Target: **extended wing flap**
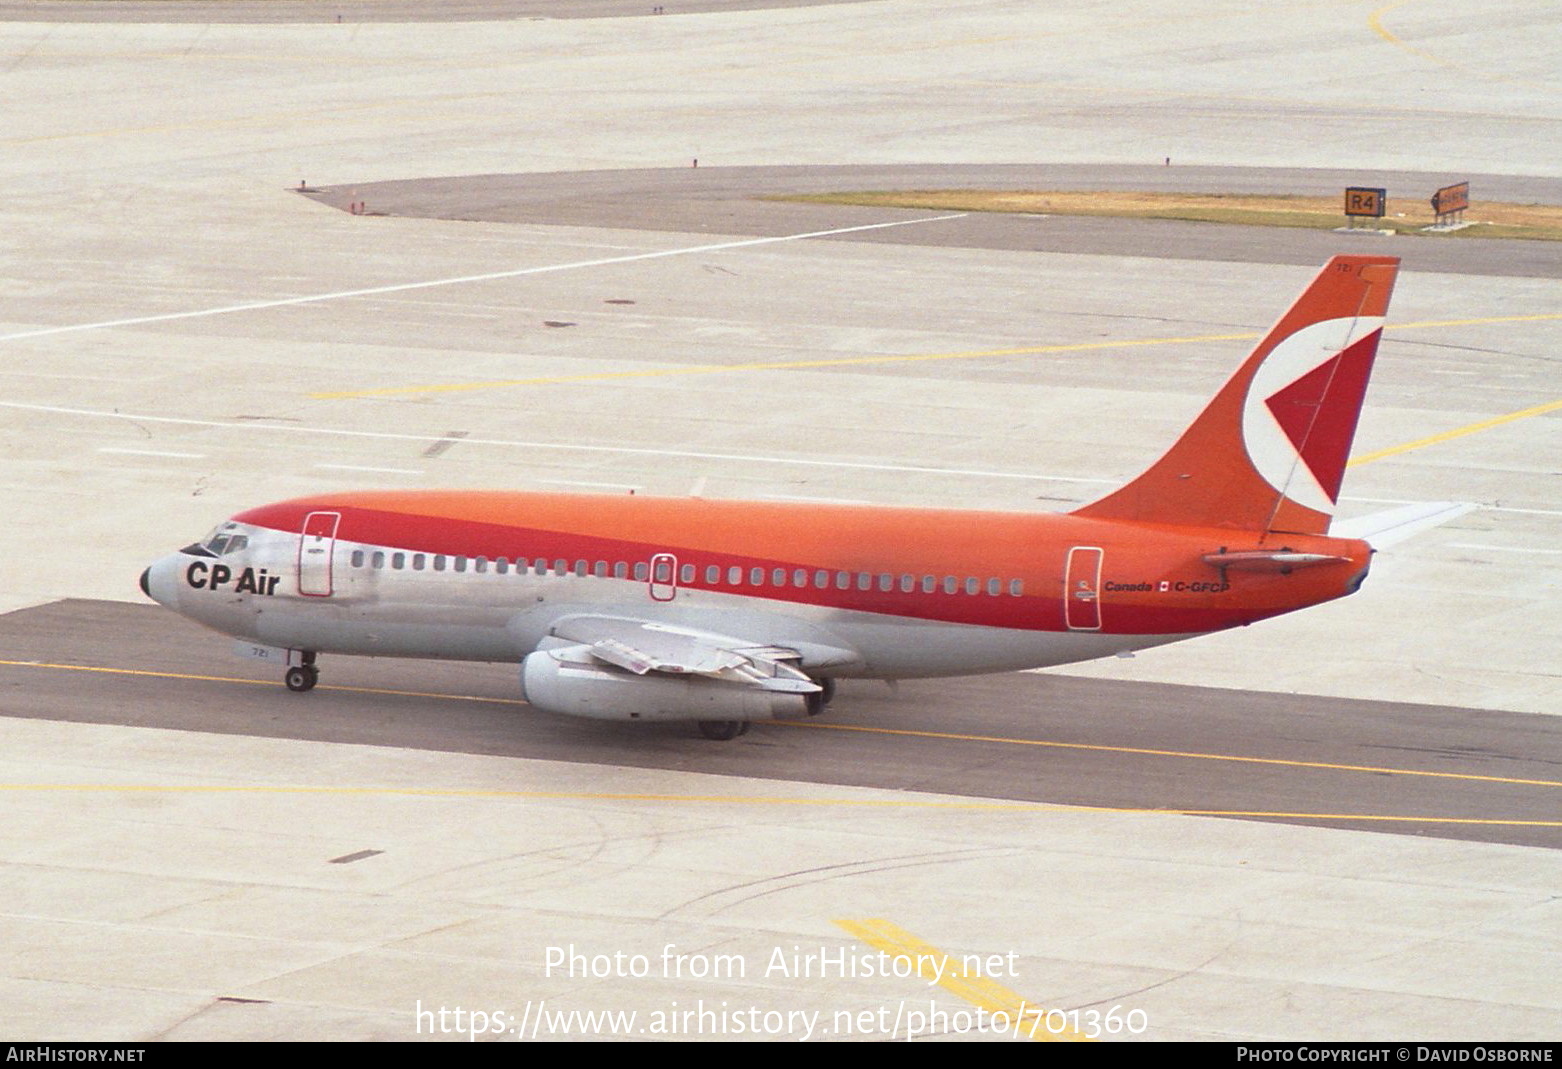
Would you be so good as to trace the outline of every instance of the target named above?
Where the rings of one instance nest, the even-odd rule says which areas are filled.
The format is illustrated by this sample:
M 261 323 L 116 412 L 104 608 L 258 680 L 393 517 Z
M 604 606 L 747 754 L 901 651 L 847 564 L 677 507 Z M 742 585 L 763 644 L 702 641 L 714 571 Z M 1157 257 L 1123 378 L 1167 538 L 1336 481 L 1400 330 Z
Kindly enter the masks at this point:
M 716 644 L 681 635 L 667 635 L 646 631 L 633 640 L 605 637 L 590 643 L 593 654 L 603 660 L 639 674 L 654 671 L 681 674 L 715 675 L 742 665 L 748 660 L 742 655 Z
M 789 662 L 799 657 L 795 651 L 773 646 L 765 646 L 727 636 L 629 619 L 609 617 L 571 617 L 553 626 L 553 636 L 580 644 L 595 659 L 636 674 L 697 675 L 767 690 L 804 694 L 819 692 L 822 688 Z

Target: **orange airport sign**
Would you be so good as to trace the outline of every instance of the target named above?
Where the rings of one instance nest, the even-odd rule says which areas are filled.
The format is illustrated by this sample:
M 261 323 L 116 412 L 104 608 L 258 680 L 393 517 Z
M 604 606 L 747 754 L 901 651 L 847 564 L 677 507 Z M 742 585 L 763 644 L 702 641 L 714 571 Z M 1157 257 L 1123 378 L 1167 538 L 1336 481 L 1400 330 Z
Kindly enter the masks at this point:
M 1465 211 L 1469 205 L 1469 183 L 1466 181 L 1439 189 L 1430 200 L 1435 214 L 1440 216 Z
M 1380 218 L 1384 216 L 1386 211 L 1386 188 L 1348 187 L 1345 191 L 1344 212 L 1349 217 L 1365 217 Z

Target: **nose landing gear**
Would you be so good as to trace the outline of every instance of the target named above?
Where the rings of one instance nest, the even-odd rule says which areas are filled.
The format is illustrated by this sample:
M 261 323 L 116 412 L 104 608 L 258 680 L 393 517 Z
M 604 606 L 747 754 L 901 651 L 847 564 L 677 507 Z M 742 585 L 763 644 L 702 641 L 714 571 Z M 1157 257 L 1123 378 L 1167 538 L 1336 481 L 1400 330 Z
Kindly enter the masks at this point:
M 301 664 L 288 667 L 283 679 L 288 689 L 296 693 L 306 692 L 314 688 L 319 678 L 319 671 L 316 665 L 316 653 L 312 651 L 301 651 Z

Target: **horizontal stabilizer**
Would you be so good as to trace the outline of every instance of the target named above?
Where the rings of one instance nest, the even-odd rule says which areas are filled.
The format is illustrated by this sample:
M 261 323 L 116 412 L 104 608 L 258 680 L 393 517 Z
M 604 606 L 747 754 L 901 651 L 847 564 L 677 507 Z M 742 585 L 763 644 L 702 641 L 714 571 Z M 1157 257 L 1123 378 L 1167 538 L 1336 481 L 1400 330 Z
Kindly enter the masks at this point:
M 1362 517 L 1336 522 L 1328 533 L 1334 537 L 1364 540 L 1378 550 L 1400 543 L 1424 531 L 1451 521 L 1478 508 L 1477 504 L 1450 502 L 1433 502 L 1412 504 L 1378 512 Z

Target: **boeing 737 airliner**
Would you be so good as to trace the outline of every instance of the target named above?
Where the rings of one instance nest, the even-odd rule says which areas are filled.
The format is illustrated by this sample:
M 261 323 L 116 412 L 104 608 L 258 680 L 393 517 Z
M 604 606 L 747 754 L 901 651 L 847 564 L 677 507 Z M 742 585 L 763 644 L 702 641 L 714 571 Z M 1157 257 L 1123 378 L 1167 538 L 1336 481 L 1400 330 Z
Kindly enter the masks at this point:
M 1327 534 L 1397 271 L 1395 258 L 1341 255 L 1327 265 L 1163 458 L 1130 484 L 1067 515 L 488 491 L 346 492 L 293 500 L 240 512 L 201 542 L 154 562 L 140 578 L 145 594 L 203 624 L 285 656 L 287 687 L 306 692 L 318 681 L 317 653 L 515 662 L 526 699 L 539 710 L 609 720 L 695 720 L 709 738 L 732 739 L 757 719 L 816 714 L 842 677 L 891 679 L 987 673 L 1062 664 L 1160 645 L 1260 620 L 1351 594 L 1367 576 L 1371 546 Z

